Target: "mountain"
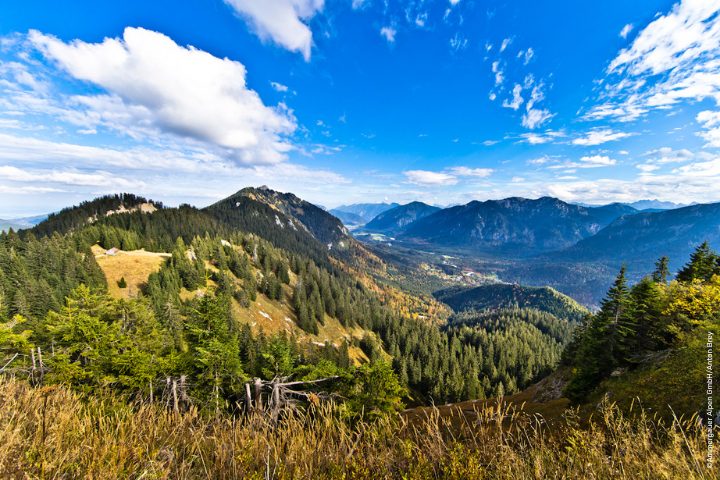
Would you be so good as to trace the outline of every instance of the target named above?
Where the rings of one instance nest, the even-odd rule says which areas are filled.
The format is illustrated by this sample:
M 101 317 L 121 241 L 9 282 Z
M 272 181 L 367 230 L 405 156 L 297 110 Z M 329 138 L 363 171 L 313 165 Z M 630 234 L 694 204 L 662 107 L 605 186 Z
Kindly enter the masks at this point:
M 248 187 L 202 210 L 233 228 L 257 234 L 268 239 L 280 247 L 294 251 L 298 248 L 310 247 L 316 251 L 320 245 L 322 250 L 337 252 L 347 251 L 353 242 L 347 229 L 340 220 L 321 208 L 290 193 L 277 192 L 264 186 L 258 188 Z
M 26 229 L 31 228 L 36 225 L 47 219 L 48 215 L 36 215 L 38 216 L 23 217 L 19 218 L 7 219 L 0 219 L 0 232 L 8 230 L 12 228 L 13 230 Z
M 363 217 L 354 213 L 342 211 L 334 209 L 330 211 L 335 217 L 341 220 L 343 224 L 349 228 L 356 228 L 364 225 L 368 221 Z
M 392 235 L 399 233 L 407 226 L 418 220 L 426 217 L 441 210 L 439 207 L 431 206 L 421 202 L 416 201 L 390 209 L 380 214 L 366 224 L 363 230 L 371 232 L 377 232 Z
M 688 205 L 666 201 L 662 201 L 655 199 L 651 200 L 642 200 L 625 204 L 638 210 L 664 210 L 680 208 L 687 206 Z
M 329 211 L 341 220 L 347 225 L 362 225 L 367 223 L 380 214 L 393 208 L 400 206 L 398 203 L 357 203 L 359 204 L 342 205 Z
M 464 205 L 444 209 L 416 221 L 399 234 L 399 238 L 412 243 L 457 248 L 478 252 L 509 254 L 516 256 L 524 256 L 566 248 L 583 239 L 591 236 L 619 217 L 638 213 L 631 207 L 620 204 L 613 204 L 600 207 L 586 207 L 567 203 L 553 197 L 544 197 L 534 200 L 514 197 L 501 200 L 474 201 Z
M 665 255 L 669 257 L 671 269 L 679 268 L 696 246 L 706 240 L 715 248 L 720 247 L 720 203 L 696 205 L 657 212 L 644 212 L 619 218 L 593 236 L 582 240 L 554 257 L 568 260 L 583 261 L 603 261 L 618 265 L 626 262 L 630 268 L 634 266 L 647 272 L 659 257 Z
M 143 197 L 128 193 L 108 195 L 84 202 L 76 206 L 65 208 L 56 213 L 52 213 L 34 227 L 33 231 L 37 234 L 44 235 L 50 235 L 54 232 L 63 233 L 80 228 L 103 218 L 122 213 L 130 213 L 136 211 L 144 213 L 151 213 L 163 208 L 162 203 L 149 200 Z
M 551 314 L 560 319 L 579 321 L 589 312 L 571 298 L 549 287 L 531 287 L 514 284 L 489 284 L 471 288 L 453 288 L 435 292 L 435 297 L 457 312 L 469 310 L 478 310 L 508 308 L 532 309 Z

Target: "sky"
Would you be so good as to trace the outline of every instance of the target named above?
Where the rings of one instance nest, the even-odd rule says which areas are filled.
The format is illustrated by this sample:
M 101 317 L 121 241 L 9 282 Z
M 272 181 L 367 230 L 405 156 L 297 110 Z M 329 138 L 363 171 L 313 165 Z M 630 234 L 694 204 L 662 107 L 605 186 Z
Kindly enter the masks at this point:
M 683 203 L 720 201 L 720 0 L 644 1 L 608 0 L 604 1 L 356 0 L 298 0 L 72 1 L 5 0 L 0 7 L 0 219 L 50 212 L 107 193 L 132 192 L 172 205 L 184 202 L 203 207 L 246 186 L 267 185 L 330 208 L 348 203 L 421 200 L 438 206 L 514 196 L 534 198 L 549 195 L 571 202 L 595 204 L 653 199 Z

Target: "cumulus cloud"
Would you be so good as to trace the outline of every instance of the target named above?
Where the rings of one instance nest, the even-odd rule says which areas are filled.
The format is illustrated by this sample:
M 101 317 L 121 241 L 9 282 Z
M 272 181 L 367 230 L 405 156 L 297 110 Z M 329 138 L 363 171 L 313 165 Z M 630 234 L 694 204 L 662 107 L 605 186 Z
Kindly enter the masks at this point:
M 426 170 L 411 170 L 403 172 L 403 173 L 409 182 L 417 185 L 426 186 L 444 186 L 457 184 L 458 180 L 456 177 L 448 173 L 428 171 Z
M 248 21 L 256 33 L 263 39 L 270 39 L 281 46 L 291 51 L 300 52 L 306 60 L 310 59 L 312 44 L 312 33 L 306 22 L 323 9 L 325 0 L 225 0 L 240 16 Z M 353 0 L 353 8 L 359 8 L 363 2 Z
M 194 47 L 182 47 L 163 34 L 140 28 L 126 28 L 122 39 L 106 39 L 100 43 L 88 43 L 78 40 L 66 43 L 52 36 L 31 30 L 29 41 L 47 57 L 76 79 L 92 83 L 108 92 L 94 96 L 77 96 L 75 101 L 89 110 L 90 114 L 101 118 L 116 112 L 112 120 L 132 131 L 139 125 L 203 142 L 228 150 L 239 162 L 249 164 L 272 163 L 282 161 L 291 147 L 284 138 L 297 128 L 292 113 L 281 104 L 277 107 L 266 106 L 255 91 L 246 85 L 246 70 L 243 64 L 226 58 L 221 59 Z
M 632 133 L 615 131 L 608 128 L 601 128 L 592 130 L 586 133 L 585 136 L 576 138 L 572 140 L 572 143 L 576 145 L 587 146 L 594 146 L 632 136 Z

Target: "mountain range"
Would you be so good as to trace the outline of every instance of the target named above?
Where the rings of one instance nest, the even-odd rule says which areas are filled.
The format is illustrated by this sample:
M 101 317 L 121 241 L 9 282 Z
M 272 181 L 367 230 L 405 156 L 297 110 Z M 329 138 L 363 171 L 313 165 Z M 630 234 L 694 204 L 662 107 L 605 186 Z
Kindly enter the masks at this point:
M 330 213 L 341 220 L 347 227 L 355 227 L 364 225 L 379 215 L 386 211 L 401 206 L 397 203 L 358 203 L 356 204 L 342 205 L 330 210 Z
M 33 216 L 9 219 L 0 219 L 0 232 L 7 231 L 11 229 L 15 230 L 31 228 L 36 225 L 43 221 L 47 218 L 47 215 L 36 215 L 38 216 Z
M 374 208 L 387 208 L 358 231 L 379 232 L 396 238 L 396 243 L 406 248 L 433 252 L 459 254 L 468 259 L 490 259 L 473 269 L 483 274 L 496 274 L 501 280 L 539 286 L 550 285 L 588 305 L 595 305 L 621 264 L 628 264 L 631 279 L 646 274 L 659 256 L 669 255 L 671 271 L 676 271 L 699 243 L 706 240 L 716 249 L 720 244 L 720 204 L 696 205 L 668 210 L 640 212 L 625 204 L 613 204 L 597 207 L 584 207 L 549 197 L 536 199 L 512 198 L 470 203 L 443 209 L 418 202 L 394 206 L 390 204 L 358 206 L 358 212 L 366 214 Z M 346 258 L 362 250 L 362 256 L 368 253 L 339 219 L 323 209 L 292 194 L 276 192 L 266 187 L 245 188 L 218 202 L 183 218 L 203 223 L 204 216 L 223 225 L 258 235 L 289 251 L 297 252 L 324 263 L 328 253 L 338 258 Z M 75 230 L 102 217 L 121 212 L 149 212 L 158 209 L 169 214 L 162 204 L 129 194 L 101 198 L 51 215 L 34 229 L 38 235 Z M 385 254 L 382 258 L 391 264 L 403 261 L 402 256 Z
M 599 207 L 584 207 L 564 202 L 555 198 L 545 197 L 534 200 L 514 197 L 501 200 L 474 201 L 467 204 L 439 210 L 404 226 L 401 230 L 395 232 L 398 238 L 413 244 L 451 247 L 478 253 L 496 253 L 520 257 L 567 248 L 581 240 L 593 235 L 619 217 L 636 213 L 636 209 L 620 204 L 615 204 Z
M 388 235 L 394 235 L 403 231 L 407 227 L 415 222 L 441 210 L 441 208 L 425 204 L 425 203 L 417 201 L 398 206 L 381 213 L 363 227 L 363 231 L 369 232 L 382 233 Z

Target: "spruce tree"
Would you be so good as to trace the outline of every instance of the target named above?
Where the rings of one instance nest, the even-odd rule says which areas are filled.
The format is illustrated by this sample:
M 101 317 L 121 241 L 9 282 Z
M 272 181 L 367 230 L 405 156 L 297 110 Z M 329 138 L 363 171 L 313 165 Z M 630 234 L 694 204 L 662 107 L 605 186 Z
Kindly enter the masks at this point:
M 720 275 L 720 257 L 710 247 L 706 240 L 695 250 L 691 256 L 690 260 L 677 275 L 677 280 L 683 282 L 690 282 L 694 280 L 708 281 L 714 275 Z

